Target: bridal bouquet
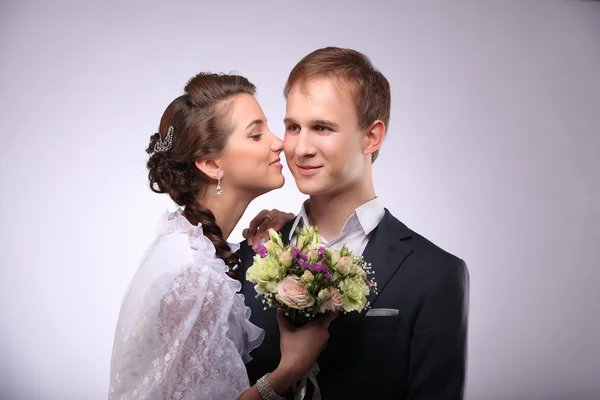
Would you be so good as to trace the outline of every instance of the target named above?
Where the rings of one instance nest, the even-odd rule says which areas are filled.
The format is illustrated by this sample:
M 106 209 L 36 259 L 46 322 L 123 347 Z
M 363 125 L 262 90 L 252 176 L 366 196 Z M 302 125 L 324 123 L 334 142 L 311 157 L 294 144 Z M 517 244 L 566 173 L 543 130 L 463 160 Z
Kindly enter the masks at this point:
M 360 256 L 353 255 L 345 246 L 340 250 L 326 248 L 322 245 L 317 227 L 305 228 L 296 230 L 296 243 L 284 247 L 281 235 L 273 230 L 269 230 L 270 239 L 265 243 L 257 246 L 253 264 L 246 272 L 247 281 L 254 283 L 258 296 L 262 296 L 265 308 L 270 307 L 282 308 L 295 326 L 301 326 L 318 315 L 330 311 L 339 311 L 343 312 L 360 311 L 369 306 L 366 296 L 376 292 L 377 286 L 375 280 L 369 277 L 372 273 L 371 266 Z

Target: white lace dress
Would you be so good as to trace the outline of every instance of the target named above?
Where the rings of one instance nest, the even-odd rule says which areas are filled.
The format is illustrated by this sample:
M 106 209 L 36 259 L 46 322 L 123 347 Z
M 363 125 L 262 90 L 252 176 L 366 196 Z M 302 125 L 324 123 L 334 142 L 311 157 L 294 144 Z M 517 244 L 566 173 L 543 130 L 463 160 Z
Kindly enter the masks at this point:
M 223 399 L 236 399 L 250 386 L 244 363 L 250 361 L 250 351 L 259 346 L 264 338 L 264 331 L 249 322 L 250 310 L 244 304 L 243 296 L 237 293 L 241 288 L 241 283 L 226 276 L 227 267 L 221 259 L 216 257 L 215 248 L 208 238 L 203 235 L 201 226 L 193 226 L 179 212 L 165 213 L 157 225 L 158 236 L 146 253 L 123 301 L 116 330 L 111 365 L 109 399 L 172 399 L 176 400 Z

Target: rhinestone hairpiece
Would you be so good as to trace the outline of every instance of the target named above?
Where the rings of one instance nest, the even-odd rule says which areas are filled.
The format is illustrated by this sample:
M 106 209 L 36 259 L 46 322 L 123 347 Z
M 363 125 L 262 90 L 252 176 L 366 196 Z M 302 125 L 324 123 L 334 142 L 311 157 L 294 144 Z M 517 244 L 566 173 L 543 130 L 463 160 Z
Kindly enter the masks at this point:
M 154 147 L 154 153 L 163 152 L 168 151 L 172 146 L 172 141 L 173 133 L 174 129 L 173 126 L 169 126 L 167 133 L 164 139 L 163 140 L 159 132 L 159 139 L 156 143 Z

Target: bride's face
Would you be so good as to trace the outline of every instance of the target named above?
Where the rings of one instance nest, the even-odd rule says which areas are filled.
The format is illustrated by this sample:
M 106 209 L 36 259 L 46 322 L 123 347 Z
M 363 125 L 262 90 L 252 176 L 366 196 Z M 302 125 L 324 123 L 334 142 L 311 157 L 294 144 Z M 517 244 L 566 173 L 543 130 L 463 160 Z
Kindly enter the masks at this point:
M 230 117 L 233 124 L 233 130 L 229 137 L 223 152 L 219 159 L 220 166 L 223 172 L 222 179 L 223 191 L 229 190 L 236 191 L 245 191 L 254 197 L 283 186 L 284 182 L 280 160 L 280 154 L 283 149 L 283 142 L 269 130 L 264 113 L 254 96 L 247 94 L 238 94 L 232 101 L 230 112 Z

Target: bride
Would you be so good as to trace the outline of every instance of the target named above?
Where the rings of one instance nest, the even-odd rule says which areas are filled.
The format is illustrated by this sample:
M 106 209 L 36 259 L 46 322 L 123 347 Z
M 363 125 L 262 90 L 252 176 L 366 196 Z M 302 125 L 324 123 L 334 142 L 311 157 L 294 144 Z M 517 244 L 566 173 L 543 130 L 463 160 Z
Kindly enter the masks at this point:
M 236 270 L 240 261 L 234 249 L 226 240 L 251 201 L 258 196 L 284 185 L 279 156 L 283 142 L 269 131 L 264 114 L 254 96 L 255 86 L 244 77 L 201 73 L 187 83 L 184 94 L 173 101 L 163 113 L 159 129 L 150 139 L 148 169 L 151 190 L 167 194 L 183 209 L 162 215 L 157 227 L 157 237 L 145 254 L 123 300 L 117 325 L 111 363 L 109 399 L 277 399 L 308 372 L 328 340 L 328 326 L 335 315 L 325 316 L 299 329 L 293 329 L 279 312 L 281 360 L 278 367 L 250 387 L 244 364 L 251 360 L 250 352 L 261 344 L 265 333 L 249 321 L 250 310 L 245 306 Z

